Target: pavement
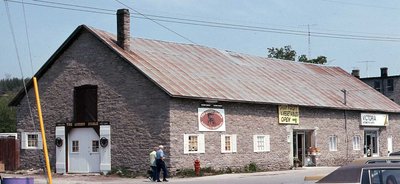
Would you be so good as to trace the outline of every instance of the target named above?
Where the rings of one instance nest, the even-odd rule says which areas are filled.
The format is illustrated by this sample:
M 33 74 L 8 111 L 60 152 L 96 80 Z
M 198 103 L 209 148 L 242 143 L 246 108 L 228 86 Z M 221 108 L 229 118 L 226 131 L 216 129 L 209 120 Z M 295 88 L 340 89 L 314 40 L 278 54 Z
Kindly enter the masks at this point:
M 206 183 L 220 183 L 226 181 L 231 181 L 228 183 L 257 183 L 253 178 L 258 178 L 262 179 L 260 183 L 264 183 L 267 180 L 273 183 L 275 177 L 279 183 L 294 183 L 290 178 L 295 178 L 296 183 L 313 183 L 322 176 L 326 175 L 336 169 L 338 167 L 307 167 L 305 168 L 301 168 L 294 170 L 274 171 L 250 173 L 238 173 L 207 176 L 199 177 L 181 178 L 177 177 L 169 178 L 170 183 L 197 183 L 201 184 Z M 142 177 L 132 178 L 125 178 L 114 175 L 107 176 L 96 174 L 65 174 L 61 175 L 57 174 L 53 174 L 52 179 L 52 183 L 57 184 L 122 184 L 153 183 L 147 178 Z M 0 173 L 1 178 L 33 178 L 35 184 L 47 184 L 46 173 L 36 174 L 30 174 Z M 282 181 L 286 179 L 288 182 Z

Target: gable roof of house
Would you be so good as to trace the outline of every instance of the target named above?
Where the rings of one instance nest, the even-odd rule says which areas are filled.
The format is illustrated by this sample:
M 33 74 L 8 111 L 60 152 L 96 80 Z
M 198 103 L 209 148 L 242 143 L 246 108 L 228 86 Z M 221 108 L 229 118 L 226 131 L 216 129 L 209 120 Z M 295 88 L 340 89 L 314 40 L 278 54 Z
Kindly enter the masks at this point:
M 138 38 L 131 39 L 131 51 L 125 51 L 116 44 L 116 36 L 107 32 L 86 26 L 81 24 L 39 71 L 35 76 L 40 77 L 70 43 L 74 41 L 81 31 L 85 30 L 91 33 L 142 73 L 172 97 L 209 100 L 269 104 L 284 104 L 313 107 L 386 112 L 400 112 L 400 106 L 350 74 L 338 67 L 325 66 L 288 61 L 248 55 L 191 44 L 183 44 Z M 18 105 L 24 94 L 21 92 L 9 105 Z M 343 90 L 347 90 L 346 99 L 346 104 L 344 104 L 344 94 Z

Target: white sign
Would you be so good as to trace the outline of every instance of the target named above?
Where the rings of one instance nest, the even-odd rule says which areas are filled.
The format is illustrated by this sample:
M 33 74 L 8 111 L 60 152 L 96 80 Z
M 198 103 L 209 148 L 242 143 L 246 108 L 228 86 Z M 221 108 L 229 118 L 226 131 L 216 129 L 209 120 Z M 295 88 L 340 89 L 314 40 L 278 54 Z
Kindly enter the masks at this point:
M 389 122 L 388 117 L 389 119 L 388 114 L 379 114 L 365 113 L 361 113 L 361 126 L 387 126 Z
M 198 115 L 199 131 L 225 131 L 225 116 L 224 109 L 212 108 L 198 108 Z

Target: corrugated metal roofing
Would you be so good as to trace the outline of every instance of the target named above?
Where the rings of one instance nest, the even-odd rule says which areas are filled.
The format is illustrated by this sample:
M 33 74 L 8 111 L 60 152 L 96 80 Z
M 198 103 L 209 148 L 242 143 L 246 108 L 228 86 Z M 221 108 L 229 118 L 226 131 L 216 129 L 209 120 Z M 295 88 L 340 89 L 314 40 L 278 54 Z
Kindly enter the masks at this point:
M 228 101 L 258 103 L 283 104 L 328 108 L 349 109 L 371 111 L 400 112 L 400 106 L 358 79 L 353 77 L 341 68 L 273 59 L 225 51 L 192 44 L 183 44 L 137 38 L 131 39 L 131 52 L 124 51 L 115 44 L 115 35 L 90 27 L 88 28 L 113 49 L 120 54 L 169 94 L 174 97 L 202 99 L 212 99 L 222 101 Z M 343 89 L 347 90 L 347 105 L 344 104 L 344 96 Z

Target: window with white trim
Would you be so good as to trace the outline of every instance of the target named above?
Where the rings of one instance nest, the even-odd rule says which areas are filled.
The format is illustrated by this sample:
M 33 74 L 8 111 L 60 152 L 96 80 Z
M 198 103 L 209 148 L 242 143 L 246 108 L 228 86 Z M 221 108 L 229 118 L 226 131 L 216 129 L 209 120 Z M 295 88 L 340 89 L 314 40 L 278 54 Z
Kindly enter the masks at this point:
M 205 145 L 204 134 L 184 134 L 184 154 L 195 153 L 205 153 Z
M 331 135 L 333 136 L 329 136 L 329 151 L 337 151 L 337 136 L 335 135 Z
M 21 135 L 21 148 L 24 149 L 42 149 L 42 143 L 41 134 L 38 132 L 22 132 Z
M 253 138 L 254 148 L 254 152 L 266 152 L 270 151 L 270 139 L 269 135 L 254 135 Z
M 361 150 L 361 137 L 360 135 L 357 135 L 353 136 L 353 150 Z
M 223 134 L 225 135 L 221 135 L 221 153 L 233 153 L 237 152 L 237 150 L 236 145 L 237 145 L 236 141 L 237 135 L 235 134 L 227 135 L 229 134 Z

